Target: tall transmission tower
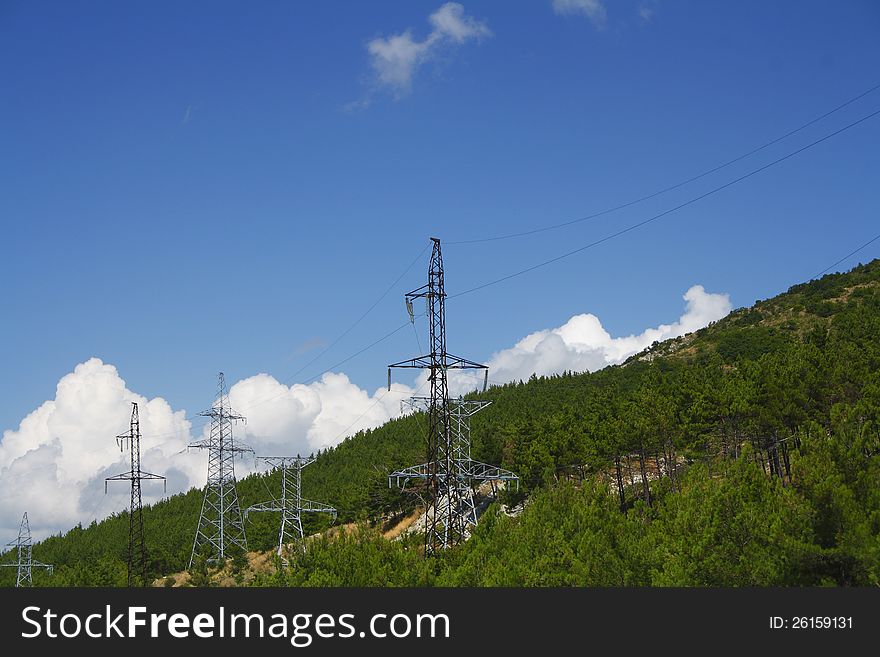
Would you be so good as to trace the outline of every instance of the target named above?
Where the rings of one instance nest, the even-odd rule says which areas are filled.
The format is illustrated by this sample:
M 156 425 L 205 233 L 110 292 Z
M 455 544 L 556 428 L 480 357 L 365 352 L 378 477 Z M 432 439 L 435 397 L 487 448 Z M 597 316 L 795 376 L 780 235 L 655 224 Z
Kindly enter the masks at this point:
M 17 559 L 15 563 L 7 564 L 0 564 L 0 567 L 17 567 L 16 587 L 33 587 L 32 574 L 32 568 L 45 568 L 51 575 L 54 569 L 53 565 L 41 563 L 32 559 L 32 541 L 27 512 L 22 517 L 17 541 L 8 542 L 7 547 L 17 548 Z
M 130 481 L 128 565 L 128 587 L 147 586 L 147 557 L 142 506 L 141 480 L 162 480 L 167 492 L 166 477 L 141 470 L 139 413 L 137 403 L 133 401 L 129 432 L 115 437 L 121 452 L 129 448 L 131 462 L 129 471 L 105 479 L 105 495 L 107 491 L 107 486 L 109 481 Z
M 208 463 L 207 482 L 189 565 L 191 569 L 197 554 L 207 545 L 210 549 L 209 561 L 222 562 L 231 555 L 230 550 L 238 549 L 247 552 L 246 536 L 237 494 L 234 461 L 235 456 L 254 452 L 249 446 L 234 443 L 232 431 L 233 422 L 246 419 L 230 408 L 224 374 L 220 372 L 218 384 L 218 394 L 212 407 L 199 415 L 211 418 L 210 438 L 191 443 L 188 448 L 208 449 Z
M 444 273 L 440 240 L 432 237 L 433 246 L 427 284 L 404 295 L 410 319 L 414 321 L 413 300 L 426 298 L 431 352 L 412 359 L 391 364 L 388 369 L 388 384 L 390 389 L 392 368 L 429 370 L 430 395 L 426 397 L 412 398 L 411 405 L 425 409 L 428 416 L 427 463 L 392 472 L 389 476 L 389 486 L 395 480 L 400 487 L 413 479 L 425 480 L 428 496 L 425 529 L 425 554 L 430 555 L 461 542 L 469 535 L 469 527 L 477 523 L 472 487 L 476 480 L 518 480 L 515 474 L 497 467 L 473 461 L 470 456 L 470 418 L 489 403 L 480 401 L 460 400 L 450 404 L 447 375 L 449 369 L 484 369 L 484 391 L 488 380 L 487 366 L 447 353 L 446 346 Z
M 258 457 L 256 459 L 264 462 L 273 469 L 281 471 L 282 484 L 281 489 L 281 499 L 254 505 L 247 508 L 244 515 L 254 512 L 281 512 L 277 555 L 283 558 L 284 545 L 294 542 L 301 544 L 304 537 L 302 518 L 302 513 L 330 513 L 335 521 L 337 514 L 336 508 L 301 498 L 301 477 L 303 468 L 315 461 L 314 457 L 297 457 Z

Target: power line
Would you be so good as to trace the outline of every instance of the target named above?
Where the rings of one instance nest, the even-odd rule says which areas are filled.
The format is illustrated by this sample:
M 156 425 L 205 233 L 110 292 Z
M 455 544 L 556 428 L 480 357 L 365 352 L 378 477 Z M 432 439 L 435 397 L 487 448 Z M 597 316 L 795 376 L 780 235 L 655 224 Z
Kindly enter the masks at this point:
M 356 425 L 383 400 L 386 396 L 393 391 L 390 390 L 383 389 L 370 406 L 365 410 L 352 422 L 332 439 L 331 443 L 336 444 L 342 438 L 348 435 L 352 428 Z M 427 378 L 412 394 L 413 395 L 417 395 L 423 389 L 427 382 Z
M 345 358 L 322 370 L 321 372 L 303 380 L 303 385 L 313 382 L 319 378 L 325 373 L 333 370 L 380 344 L 388 339 L 408 326 L 410 322 L 406 322 L 353 353 Z M 257 407 L 280 398 L 287 393 L 283 392 L 271 397 L 264 398 L 244 408 L 243 410 L 251 410 Z M 153 438 L 180 434 L 182 430 L 157 434 L 152 434 L 148 436 Z M 197 429 L 207 425 L 207 421 L 202 423 L 190 426 L 190 430 Z M 422 317 L 424 314 L 416 316 Z M 163 444 L 171 441 L 165 441 Z
M 449 296 L 453 298 L 465 295 L 519 276 L 599 245 L 645 225 L 736 184 L 819 144 L 877 115 L 880 109 L 811 143 L 729 182 L 663 212 L 574 250 L 506 276 Z M 578 219 L 524 232 L 481 239 L 457 241 L 448 244 L 464 244 L 500 240 L 534 234 L 574 224 L 628 207 L 688 184 L 724 168 L 783 140 L 844 108 L 880 88 L 878 84 L 797 128 L 746 153 L 682 182 L 651 194 L 603 211 Z M 387 295 L 418 261 L 427 249 L 429 244 L 385 290 L 375 302 L 327 347 L 282 382 L 286 383 L 324 355 L 349 334 Z M 404 328 L 403 324 L 365 347 L 303 382 L 307 384 L 381 343 Z M 244 410 L 248 410 L 279 398 L 286 393 L 281 393 L 252 404 Z M 874 241 L 870 241 L 829 268 L 833 267 Z M 177 435 L 178 431 L 161 434 L 155 434 L 149 437 Z M 196 429 L 203 427 L 206 423 L 190 427 Z
M 302 384 L 307 384 L 316 380 L 325 373 L 333 370 L 362 354 L 388 339 L 408 326 L 411 323 L 408 321 L 401 325 L 357 351 L 327 368 L 323 369 L 320 373 L 304 380 Z M 252 404 L 246 408 L 250 410 L 256 407 L 282 397 L 286 393 L 282 392 L 272 397 L 266 398 L 258 402 Z
M 286 379 L 284 381 L 288 381 L 293 378 L 319 359 L 345 337 L 371 312 L 375 309 L 378 305 L 420 259 L 430 245 L 426 245 L 416 258 L 414 258 L 404 271 L 392 282 L 375 302 L 357 319 L 341 334 L 319 353 Z
M 407 327 L 411 323 L 409 321 L 397 327 L 343 359 L 324 369 L 321 372 L 303 380 L 303 385 L 313 382 L 319 378 L 325 373 L 333 370 L 380 344 Z M 270 397 L 264 398 L 248 406 L 243 408 L 243 410 L 251 410 L 257 407 L 280 398 L 286 394 L 286 391 Z M 150 437 L 158 437 L 166 435 L 176 435 L 179 431 L 162 434 L 154 434 Z M 204 423 L 190 427 L 193 429 L 204 426 L 208 423 Z
M 451 245 L 459 245 L 497 241 L 526 236 L 557 229 L 594 219 L 638 204 L 679 188 L 703 178 L 751 156 L 771 146 L 776 144 L 839 111 L 880 88 L 880 83 L 853 97 L 829 111 L 780 136 L 766 143 L 743 154 L 685 180 L 649 194 L 580 218 L 530 230 L 483 238 L 446 242 Z
M 808 144 L 752 171 L 690 199 L 674 207 L 585 245 L 513 273 L 449 296 L 450 299 L 466 295 L 517 277 L 561 260 L 594 247 L 637 229 L 743 181 L 759 173 L 793 157 L 850 129 L 880 114 L 880 109 L 871 113 Z
M 412 260 L 406 268 L 385 290 L 374 303 L 341 334 L 318 354 L 292 374 L 279 382 L 283 384 L 288 382 L 328 352 L 353 330 L 365 318 L 369 315 L 420 259 L 430 246 L 428 243 L 422 250 L 417 257 Z M 387 339 L 401 330 L 405 325 L 401 326 L 356 352 L 350 356 L 329 367 L 324 369 L 318 374 L 304 380 L 302 384 L 307 384 L 316 380 L 326 372 L 330 371 L 356 357 Z M 286 393 L 280 394 L 261 400 L 241 409 L 243 411 L 248 410 L 279 398 Z M 180 431 L 149 435 L 153 438 L 178 435 Z M 190 426 L 191 430 L 204 427 L 208 422 L 204 422 Z
M 581 218 L 532 230 L 487 238 L 446 242 L 453 245 L 495 241 L 539 233 L 575 224 L 626 208 L 674 190 L 716 172 L 759 152 L 803 130 L 852 104 L 880 88 L 880 82 L 821 115 L 782 135 L 724 163 L 716 166 L 686 180 L 631 201 L 598 212 Z M 384 291 L 377 300 L 342 333 L 320 352 L 288 377 L 280 382 L 287 383 L 323 356 L 344 338 L 369 315 L 421 258 L 430 245 L 429 244 L 410 262 L 406 268 Z M 399 328 L 378 341 L 359 351 L 337 364 L 325 369 L 319 374 L 309 378 L 304 383 L 312 382 L 326 372 L 331 370 L 353 358 L 397 332 Z M 726 185 L 732 185 L 799 152 L 799 150 Z M 676 210 L 724 188 L 723 186 L 715 190 L 664 213 L 665 214 Z M 258 402 L 242 410 L 247 410 L 261 404 L 279 398 L 281 394 Z M 480 288 L 474 288 L 449 297 L 459 296 Z M 619 235 L 616 234 L 588 246 L 592 246 Z M 826 137 L 800 150 L 802 151 L 826 139 Z M 624 229 L 619 234 L 629 231 Z
M 880 233 L 878 235 L 869 240 L 851 252 L 814 276 L 812 278 L 818 278 L 846 260 L 859 252 L 880 238 Z

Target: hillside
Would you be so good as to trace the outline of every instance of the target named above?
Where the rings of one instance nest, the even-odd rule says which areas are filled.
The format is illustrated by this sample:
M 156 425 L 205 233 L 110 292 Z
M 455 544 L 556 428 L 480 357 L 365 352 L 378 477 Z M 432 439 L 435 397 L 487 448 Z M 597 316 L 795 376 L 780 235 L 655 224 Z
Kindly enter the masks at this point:
M 695 333 L 655 345 L 623 364 L 592 373 L 536 378 L 489 389 L 483 396 L 495 403 L 473 419 L 474 458 L 515 470 L 523 480 L 519 496 L 508 495 L 508 503 L 528 498 L 524 513 L 511 519 L 492 506 L 471 540 L 438 560 L 423 561 L 415 539 L 387 541 L 376 529 L 413 510 L 414 498 L 386 487 L 387 472 L 419 461 L 423 450 L 423 417 L 409 416 L 351 437 L 324 453 L 303 474 L 303 495 L 336 505 L 340 523 L 360 522 L 359 530 L 312 541 L 287 574 L 266 571 L 256 575 L 255 584 L 330 585 L 661 585 L 880 584 L 880 268 L 877 260 L 844 274 L 829 275 L 743 309 Z M 34 558 L 57 565 L 54 577 L 35 572 L 36 585 L 124 585 L 127 516 L 123 514 L 50 538 L 34 547 Z M 158 577 L 186 568 L 202 492 L 194 490 L 162 501 L 145 511 L 152 572 Z M 239 482 L 242 505 L 259 502 L 281 487 L 277 475 L 256 475 Z M 247 528 L 250 549 L 269 550 L 275 540 L 274 517 L 257 517 Z M 321 518 L 306 528 L 309 534 L 326 528 Z M 2 569 L 0 583 L 12 584 L 11 569 Z

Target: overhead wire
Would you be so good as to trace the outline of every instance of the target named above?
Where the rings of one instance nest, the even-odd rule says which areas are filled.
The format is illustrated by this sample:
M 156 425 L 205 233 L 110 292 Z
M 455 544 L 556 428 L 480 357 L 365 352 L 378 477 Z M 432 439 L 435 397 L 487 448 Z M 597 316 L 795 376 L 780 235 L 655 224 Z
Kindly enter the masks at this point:
M 304 370 L 328 352 L 335 346 L 369 315 L 421 258 L 429 247 L 429 242 L 407 266 L 404 270 L 382 293 L 377 300 L 332 342 L 318 354 L 292 374 L 284 379 L 279 383 L 287 383 Z M 401 330 L 406 326 L 402 325 L 342 360 L 324 369 L 319 373 L 303 381 L 304 385 L 316 380 L 326 372 L 333 370 L 379 344 Z M 249 410 L 268 402 L 273 401 L 287 393 L 283 392 L 278 394 L 255 402 L 238 410 L 242 412 Z M 144 434 L 142 438 L 146 437 L 153 438 L 178 435 L 182 430 L 171 432 L 166 432 L 158 434 Z M 201 428 L 209 423 L 205 421 L 191 426 L 190 430 Z
M 309 378 L 306 379 L 301 383 L 306 384 L 310 383 L 321 377 L 325 373 L 337 369 L 337 368 L 388 339 L 405 328 L 411 322 L 407 322 L 390 331 L 359 350 Z M 267 398 L 243 408 L 242 410 L 252 410 L 252 409 L 279 398 L 288 393 L 282 392 L 277 395 Z
M 880 114 L 878 110 L 748 173 L 665 211 L 583 246 L 514 273 L 452 295 L 448 298 L 456 298 L 517 277 L 594 247 L 646 225 L 747 179 L 771 167 L 776 165 Z M 878 85 L 818 118 L 783 136 L 726 163 L 676 185 L 620 206 L 577 220 L 530 231 L 480 240 L 472 240 L 458 243 L 464 243 L 504 239 L 542 232 L 606 214 L 630 206 L 687 184 L 721 169 L 784 139 L 846 106 L 880 87 Z M 427 245 L 404 271 L 380 296 L 366 311 L 329 345 L 284 381 L 289 380 L 319 359 L 349 334 L 385 297 L 421 257 L 427 249 Z M 393 336 L 412 322 L 408 321 L 311 378 L 307 383 L 349 361 Z M 880 239 L 879 233 L 814 276 L 818 278 L 846 260 Z M 384 399 L 388 392 L 383 390 L 370 406 L 334 438 L 334 442 L 347 433 Z M 106 500 L 102 495 L 86 517 L 97 518 L 97 510 Z M 250 409 L 281 397 L 283 393 L 246 407 Z M 152 438 L 178 434 L 181 430 L 142 436 Z M 271 498 L 276 499 L 269 490 L 264 477 L 260 477 Z M 189 427 L 190 431 L 205 425 L 205 423 Z M 421 352 L 417 331 L 415 332 L 416 340 Z M 414 394 L 416 394 L 424 387 L 423 383 Z M 491 381 L 498 386 L 503 382 Z M 165 440 L 160 446 L 171 441 Z
M 450 299 L 460 297 L 512 279 L 572 256 L 633 231 L 752 177 L 832 138 L 880 114 L 877 110 L 758 168 L 662 212 L 587 244 L 513 273 L 449 296 Z M 799 132 L 880 88 L 879 84 L 795 129 L 742 155 L 679 183 L 642 197 L 579 219 L 527 231 L 481 239 L 446 242 L 450 244 L 462 244 L 501 240 L 530 235 L 555 229 L 581 222 L 637 204 L 686 185 L 742 160 Z M 369 315 L 424 254 L 429 246 L 425 246 L 406 268 L 385 290 L 376 301 L 330 344 L 284 381 L 289 381 L 332 349 Z M 325 372 L 333 370 L 390 338 L 412 322 L 408 321 L 307 380 L 312 382 Z M 819 277 L 880 239 L 878 234 L 815 276 Z M 387 392 L 383 392 L 360 416 L 342 432 L 347 432 L 386 396 Z M 153 438 L 179 434 L 181 430 L 159 434 L 146 434 L 142 437 Z M 283 393 L 251 405 L 246 408 L 251 409 L 280 397 Z M 189 430 L 205 426 L 207 421 L 197 425 L 191 425 Z M 102 497 L 89 515 L 93 515 L 102 502 Z
M 675 206 L 606 236 L 582 246 L 515 272 L 465 290 L 449 296 L 449 299 L 460 297 L 512 279 L 572 256 L 621 236 L 644 226 L 737 184 L 787 160 L 832 138 L 880 114 L 880 109 L 869 114 L 764 165 Z
M 421 258 L 430 246 L 429 242 L 409 264 L 403 272 L 391 283 L 374 303 L 341 334 L 319 353 L 309 361 L 302 366 L 284 381 L 289 381 L 306 369 L 324 355 L 343 339 L 364 319 L 375 309 L 382 300 L 386 297 Z
M 818 278 L 848 259 L 861 251 L 874 242 L 880 239 L 880 233 L 831 265 L 827 267 L 813 277 L 814 279 Z
M 835 136 L 877 115 L 880 109 L 829 134 L 748 173 L 665 211 L 583 246 L 513 273 L 449 296 L 450 299 L 466 295 L 525 274 L 594 247 L 632 231 L 747 179 Z M 523 236 L 558 228 L 622 209 L 657 196 L 687 184 L 726 167 L 787 138 L 857 101 L 880 88 L 879 83 L 821 115 L 775 139 L 733 159 L 686 180 L 648 195 L 583 218 L 519 233 L 474 240 L 453 241 L 446 244 L 458 244 L 505 239 L 512 237 Z M 399 276 L 386 288 L 375 302 L 325 348 L 282 382 L 288 382 L 331 350 L 368 316 L 420 259 L 430 245 L 426 245 Z M 381 343 L 404 328 L 407 324 L 403 324 L 370 344 L 306 380 L 304 383 L 309 383 Z M 282 392 L 252 404 L 242 410 L 248 410 L 277 399 L 286 394 Z M 142 437 L 152 438 L 177 435 L 182 430 L 157 434 L 146 434 Z M 190 426 L 190 430 L 201 428 L 207 425 L 207 421 Z M 863 249 L 874 240 L 858 248 Z
M 743 154 L 682 181 L 638 198 L 596 212 L 586 216 L 571 220 L 529 230 L 488 237 L 445 242 L 450 245 L 462 245 L 504 240 L 532 235 L 558 229 L 587 221 L 625 209 L 675 190 L 708 176 L 745 159 L 796 134 L 856 102 L 880 88 L 880 82 L 865 91 L 849 99 L 830 110 L 816 117 L 796 128 Z

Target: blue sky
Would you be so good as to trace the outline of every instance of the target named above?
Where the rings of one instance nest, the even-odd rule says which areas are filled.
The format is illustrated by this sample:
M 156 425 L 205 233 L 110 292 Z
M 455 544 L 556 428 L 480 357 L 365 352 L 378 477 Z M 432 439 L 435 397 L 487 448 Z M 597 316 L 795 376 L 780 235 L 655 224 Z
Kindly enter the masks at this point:
M 0 3 L 0 214 L 3 224 L 0 429 L 15 429 L 23 417 L 54 395 L 57 380 L 93 355 L 116 366 L 130 389 L 192 413 L 210 405 L 218 369 L 234 381 L 262 372 L 289 383 L 306 380 L 406 321 L 402 293 L 423 284 L 425 256 L 352 332 L 304 372 L 293 374 L 365 311 L 435 235 L 449 242 L 520 231 L 574 219 L 678 182 L 783 134 L 880 82 L 880 6 L 875 2 L 729 2 L 615 1 L 518 3 L 463 1 L 459 17 L 471 32 L 440 31 L 428 18 L 444 5 L 440 2 L 207 3 L 9 2 Z M 615 240 L 527 275 L 449 302 L 449 350 L 482 361 L 534 331 L 560 326 L 577 313 L 594 313 L 611 335 L 626 335 L 679 319 L 684 292 L 697 283 L 743 307 L 806 280 L 877 233 L 880 198 L 880 116 L 725 191 Z M 451 294 L 563 253 L 687 200 L 880 108 L 880 90 L 780 144 L 684 188 L 596 220 L 520 239 L 446 247 L 447 287 Z M 337 369 L 366 390 L 383 385 L 386 364 L 416 354 L 413 331 L 403 331 Z M 370 47 L 407 31 L 420 52 L 402 78 L 383 78 Z M 839 268 L 880 256 L 880 241 Z

